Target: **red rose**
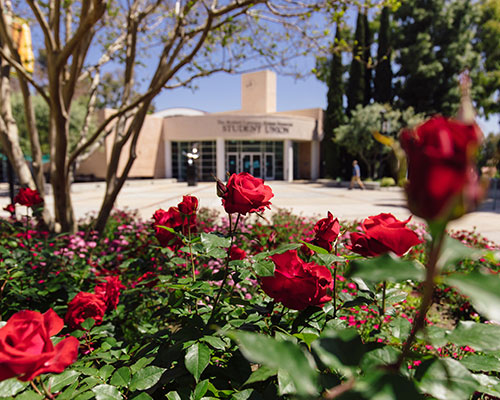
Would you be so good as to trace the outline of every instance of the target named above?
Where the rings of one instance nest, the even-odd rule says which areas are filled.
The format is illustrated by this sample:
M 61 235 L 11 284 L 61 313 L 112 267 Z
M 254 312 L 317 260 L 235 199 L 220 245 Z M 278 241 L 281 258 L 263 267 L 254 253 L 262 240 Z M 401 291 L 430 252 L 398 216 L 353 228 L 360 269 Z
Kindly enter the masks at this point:
M 238 247 L 234 246 L 233 246 L 230 251 L 230 260 L 242 260 L 246 258 L 246 252 Z
M 103 300 L 106 305 L 106 311 L 115 310 L 119 302 L 120 291 L 126 287 L 122 284 L 118 276 L 109 276 L 105 278 L 105 282 L 102 282 L 97 285 L 94 290 L 94 293 Z
M 20 188 L 19 192 L 14 198 L 14 202 L 28 207 L 32 207 L 39 204 L 44 203 L 40 196 L 38 190 L 33 190 L 29 188 Z
M 174 248 L 182 244 L 182 242 L 175 233 L 173 233 L 161 227 L 163 226 L 175 229 L 182 227 L 182 219 L 181 215 L 179 211 L 176 207 L 170 207 L 168 211 L 165 211 L 162 209 L 157 210 L 153 216 L 154 221 L 153 226 L 155 230 L 155 235 L 158 240 L 163 247 L 167 247 Z
M 198 199 L 193 196 L 183 196 L 182 202 L 178 204 L 178 209 L 181 215 L 182 225 L 182 232 L 186 235 L 196 232 L 196 213 L 198 206 Z
M 302 310 L 309 306 L 323 306 L 323 304 L 331 300 L 331 296 L 328 295 L 328 290 L 331 289 L 333 283 L 330 271 L 324 266 L 313 263 L 306 263 L 299 258 L 296 250 L 290 250 L 282 254 L 277 254 L 270 257 L 275 264 L 275 268 L 274 277 L 261 277 L 261 286 L 265 293 L 288 308 Z
M 362 226 L 364 233 L 353 232 L 350 236 L 351 244 L 345 247 L 365 257 L 376 256 L 386 253 L 392 252 L 401 257 L 405 253 L 412 247 L 422 242 L 414 231 L 406 227 L 411 217 L 404 221 L 397 220 L 392 214 L 387 213 L 383 213 L 376 216 L 369 217 L 363 221 Z
M 2 209 L 8 212 L 12 215 L 15 214 L 15 205 L 13 204 L 8 204 L 7 206 Z
M 318 221 L 314 226 L 315 236 L 312 242 L 315 245 L 323 248 L 329 251 L 333 250 L 332 249 L 332 244 L 337 238 L 340 232 L 340 224 L 337 218 L 334 221 L 332 213 L 328 212 L 328 216 Z
M 42 314 L 40 312 L 27 310 L 18 312 L 12 316 L 0 330 L 0 381 L 15 377 L 23 381 L 28 381 L 43 373 L 60 373 L 77 359 L 79 342 L 74 336 L 64 339 L 54 346 L 50 337 L 58 333 L 64 326 L 63 320 L 50 308 L 46 313 Z
M 406 189 L 409 207 L 414 214 L 428 220 L 458 218 L 476 205 L 479 199 L 479 185 L 473 161 L 474 154 L 480 143 L 482 135 L 477 125 L 473 124 L 468 124 L 439 117 L 434 117 L 413 130 L 403 130 L 400 138 L 402 146 L 407 153 L 409 166 L 408 174 L 409 182 Z
M 100 324 L 106 310 L 106 304 L 100 297 L 93 293 L 79 292 L 71 301 L 68 305 L 67 312 L 65 316 L 65 322 L 71 330 L 81 329 L 81 323 L 85 321 L 88 318 L 94 318 L 96 325 Z
M 270 187 L 264 184 L 263 180 L 252 176 L 248 173 L 244 172 L 237 174 L 232 174 L 226 186 L 226 191 L 222 197 L 222 202 L 225 209 L 228 214 L 237 213 L 244 215 L 253 212 L 262 212 L 266 207 L 270 208 L 270 204 L 269 200 L 274 196 Z

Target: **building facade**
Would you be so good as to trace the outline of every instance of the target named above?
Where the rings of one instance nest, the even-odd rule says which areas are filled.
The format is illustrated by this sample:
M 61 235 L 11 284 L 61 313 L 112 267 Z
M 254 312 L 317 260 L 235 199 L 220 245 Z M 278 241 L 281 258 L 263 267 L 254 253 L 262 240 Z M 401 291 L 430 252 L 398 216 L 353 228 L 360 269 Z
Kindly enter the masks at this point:
M 137 157 L 129 177 L 186 179 L 187 156 L 194 148 L 199 157 L 195 162 L 197 167 L 197 178 L 201 181 L 213 181 L 213 175 L 224 181 L 227 173 L 248 172 L 257 177 L 269 180 L 317 179 L 319 175 L 320 159 L 320 143 L 322 136 L 323 109 L 316 108 L 284 112 L 276 112 L 276 76 L 274 72 L 266 70 L 242 75 L 241 93 L 242 97 L 242 110 L 217 113 L 207 113 L 196 110 L 181 108 L 175 108 L 162 111 L 147 117 L 137 145 Z M 92 175 L 99 179 L 104 177 L 106 161 L 111 149 L 112 137 L 108 137 L 102 147 L 80 166 L 77 173 L 81 175 Z M 108 110 L 104 110 L 102 118 L 106 117 Z

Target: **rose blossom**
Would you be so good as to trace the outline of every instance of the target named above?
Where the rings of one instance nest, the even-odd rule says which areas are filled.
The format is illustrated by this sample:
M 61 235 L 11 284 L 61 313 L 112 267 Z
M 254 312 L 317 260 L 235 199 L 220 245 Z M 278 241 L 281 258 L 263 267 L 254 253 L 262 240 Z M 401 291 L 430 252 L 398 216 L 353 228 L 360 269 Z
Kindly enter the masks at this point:
M 412 130 L 403 130 L 400 137 L 401 144 L 408 157 L 408 176 L 409 180 L 406 190 L 410 210 L 416 215 L 428 220 L 457 218 L 476 206 L 480 196 L 480 189 L 473 159 L 474 154 L 480 143 L 482 136 L 481 131 L 475 123 L 465 123 L 440 117 L 434 117 Z
M 411 217 L 404 221 L 399 221 L 391 213 L 382 213 L 378 215 L 369 217 L 363 221 L 362 226 L 363 233 L 353 232 L 350 235 L 351 244 L 345 247 L 365 257 L 373 256 L 377 256 L 388 252 L 392 252 L 401 257 L 405 253 L 412 247 L 422 242 L 414 231 L 405 226 L 410 221 Z
M 96 325 L 100 324 L 106 310 L 106 304 L 99 296 L 93 293 L 79 292 L 71 301 L 68 305 L 67 312 L 65 316 L 65 322 L 71 330 L 81 329 L 81 323 L 85 321 L 88 318 L 94 318 Z
M 8 212 L 12 215 L 15 214 L 15 205 L 13 204 L 9 204 L 2 209 Z
M 26 310 L 15 313 L 0 330 L 0 381 L 15 377 L 23 381 L 28 381 L 43 373 L 60 373 L 77 359 L 79 342 L 74 336 L 64 339 L 54 346 L 50 337 L 57 334 L 64 326 L 63 320 L 51 309 L 43 314 L 39 312 Z
M 28 207 L 32 207 L 39 204 L 44 203 L 40 196 L 38 190 L 33 190 L 27 187 L 25 188 L 20 188 L 18 194 L 14 198 L 14 202 Z
M 324 266 L 313 263 L 306 263 L 299 258 L 296 250 L 289 250 L 282 254 L 276 254 L 270 257 L 275 264 L 275 268 L 274 277 L 261 277 L 261 285 L 264 292 L 278 302 L 289 308 L 297 310 L 302 310 L 309 306 L 324 306 L 322 305 L 332 299 L 327 290 L 331 289 L 333 283 L 330 271 Z
M 318 221 L 314 226 L 315 236 L 312 242 L 315 245 L 323 248 L 329 251 L 333 250 L 332 249 L 332 244 L 336 239 L 340 232 L 340 224 L 337 218 L 333 220 L 333 215 L 328 211 L 328 216 Z
M 174 248 L 182 243 L 175 233 L 169 231 L 161 227 L 164 226 L 173 229 L 175 229 L 182 226 L 182 219 L 178 209 L 175 207 L 170 207 L 167 211 L 160 209 L 155 212 L 153 216 L 154 221 L 153 226 L 155 230 L 155 235 L 158 240 L 163 247 L 167 247 Z
M 265 207 L 270 208 L 270 200 L 274 195 L 271 188 L 264 184 L 264 180 L 255 177 L 245 172 L 237 174 L 232 174 L 229 179 L 222 197 L 222 202 L 225 209 L 228 214 L 237 213 L 244 215 L 253 212 L 259 212 L 264 211 Z
M 115 310 L 119 302 L 120 290 L 126 288 L 121 282 L 118 276 L 109 276 L 104 278 L 106 282 L 102 282 L 97 285 L 94 290 L 94 293 L 103 300 L 106 305 L 106 311 Z
M 230 260 L 242 260 L 246 258 L 246 252 L 240 248 L 236 246 L 233 246 L 230 251 Z

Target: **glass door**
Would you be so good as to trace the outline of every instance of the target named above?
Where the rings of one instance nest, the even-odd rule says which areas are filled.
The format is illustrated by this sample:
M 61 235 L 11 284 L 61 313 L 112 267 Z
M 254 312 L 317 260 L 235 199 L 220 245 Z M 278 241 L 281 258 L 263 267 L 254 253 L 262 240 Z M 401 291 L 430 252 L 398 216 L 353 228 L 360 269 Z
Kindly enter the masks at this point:
M 274 154 L 270 153 L 265 153 L 264 158 L 264 163 L 265 172 L 264 179 L 269 180 L 274 180 L 275 178 L 275 171 Z
M 227 161 L 226 170 L 227 171 L 231 174 L 239 173 L 240 172 L 239 167 L 238 153 L 227 153 L 227 156 L 226 163 Z

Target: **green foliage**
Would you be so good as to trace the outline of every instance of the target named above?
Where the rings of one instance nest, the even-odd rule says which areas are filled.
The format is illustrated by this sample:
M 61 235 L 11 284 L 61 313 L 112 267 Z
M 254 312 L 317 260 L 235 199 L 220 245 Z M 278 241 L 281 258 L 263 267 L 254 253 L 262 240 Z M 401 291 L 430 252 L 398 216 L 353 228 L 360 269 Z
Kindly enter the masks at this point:
M 440 113 L 449 116 L 454 115 L 458 107 L 459 101 L 458 75 L 466 69 L 474 71 L 479 63 L 479 55 L 473 47 L 475 28 L 478 18 L 477 3 L 466 0 L 409 0 L 404 2 L 394 15 L 396 25 L 395 32 L 396 63 L 400 66 L 397 76 L 396 94 L 399 100 L 398 107 L 404 109 L 412 106 L 417 113 L 433 114 Z
M 35 113 L 36 125 L 40 138 L 41 149 L 43 154 L 50 154 L 49 133 L 49 107 L 45 100 L 40 95 L 32 96 Z M 23 99 L 21 93 L 15 93 L 12 97 L 12 108 L 13 116 L 18 127 L 21 147 L 25 155 L 31 155 L 31 151 L 29 135 L 25 116 Z M 70 146 L 74 146 L 77 142 L 82 129 L 87 111 L 87 104 L 88 100 L 84 95 L 73 102 L 70 114 L 70 124 L 69 128 L 70 140 Z M 94 126 L 91 121 L 90 130 Z
M 343 146 L 354 156 L 361 160 L 366 170 L 367 176 L 373 178 L 377 177 L 382 162 L 387 159 L 391 153 L 391 149 L 375 140 L 372 133 L 377 130 L 383 130 L 382 124 L 384 119 L 388 131 L 384 131 L 383 134 L 395 138 L 401 129 L 409 126 L 413 126 L 422 121 L 422 115 L 417 114 L 410 108 L 403 111 L 396 110 L 377 103 L 373 103 L 363 108 L 359 106 L 353 111 L 351 117 L 346 124 L 342 125 L 335 130 L 335 138 L 336 142 Z
M 360 9 L 358 13 L 354 41 L 352 47 L 352 59 L 349 72 L 349 76 L 346 94 L 347 96 L 347 111 L 349 115 L 352 112 L 359 106 L 365 104 L 365 88 L 366 82 L 365 78 L 366 72 L 366 66 L 364 62 L 366 30 L 364 16 Z
M 392 53 L 391 49 L 390 20 L 390 11 L 388 7 L 383 7 L 380 17 L 380 25 L 378 35 L 377 60 L 374 81 L 374 101 L 382 104 L 387 103 L 391 104 L 393 99 L 392 80 L 391 57 Z

